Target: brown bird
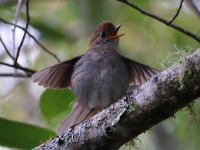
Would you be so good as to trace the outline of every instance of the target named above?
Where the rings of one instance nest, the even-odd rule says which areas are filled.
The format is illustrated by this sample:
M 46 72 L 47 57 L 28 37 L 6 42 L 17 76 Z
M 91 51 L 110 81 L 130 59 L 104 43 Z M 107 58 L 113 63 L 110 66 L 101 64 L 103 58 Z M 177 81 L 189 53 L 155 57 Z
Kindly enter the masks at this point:
M 85 54 L 57 64 L 49 67 L 37 72 L 32 75 L 33 82 L 38 82 L 38 84 L 47 87 L 56 89 L 60 89 L 70 87 L 75 95 L 76 99 L 74 101 L 72 110 L 65 120 L 61 124 L 58 130 L 58 133 L 62 133 L 72 126 L 76 125 L 84 120 L 88 119 L 120 98 L 127 93 L 128 89 L 132 86 L 141 84 L 145 82 L 152 76 L 158 73 L 158 71 L 148 66 L 135 61 L 120 55 L 117 51 L 119 41 L 119 37 L 123 36 L 125 34 L 117 34 L 118 31 L 121 25 L 118 25 L 116 28 L 111 22 L 105 21 L 98 26 L 90 40 L 89 49 Z

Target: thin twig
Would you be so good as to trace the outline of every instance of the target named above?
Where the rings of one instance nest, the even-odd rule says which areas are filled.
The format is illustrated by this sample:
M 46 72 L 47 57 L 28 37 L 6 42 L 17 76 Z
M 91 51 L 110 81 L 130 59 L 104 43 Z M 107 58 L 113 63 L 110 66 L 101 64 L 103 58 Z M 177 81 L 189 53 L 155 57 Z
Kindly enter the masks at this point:
M 0 77 L 11 77 L 24 78 L 29 78 L 30 76 L 25 74 L 17 73 L 0 73 Z
M 26 74 L 30 76 L 31 75 L 34 73 L 33 70 L 31 70 L 27 68 L 22 67 L 21 65 L 17 63 L 14 67 L 14 65 L 9 65 L 10 67 L 12 67 L 16 69 L 19 68 L 21 68 L 21 71 L 23 68 L 23 70 Z M 14 61 L 15 59 L 11 54 L 5 44 L 2 38 L 1 37 L 0 35 L 0 40 L 2 44 L 5 49 L 5 50 L 11 59 Z M 8 66 L 8 65 L 9 64 L 3 63 L 5 64 L 3 65 L 7 65 Z M 2 64 L 4 64 L 2 63 L 0 63 Z
M 6 52 L 9 56 L 10 57 L 14 60 L 14 58 L 9 51 L 6 46 L 2 38 L 1 39 L 1 34 L 0 36 L 0 40 L 2 44 L 5 49 Z
M 2 44 L 5 49 L 6 52 L 13 61 L 16 59 L 11 55 L 11 54 L 5 44 L 2 38 L 1 37 L 0 35 L 0 40 Z M 20 66 L 21 67 L 18 63 L 17 62 L 17 66 Z
M 171 24 L 178 16 L 182 7 L 182 5 L 184 1 L 185 0 L 181 0 L 180 4 L 176 13 L 174 16 L 168 23 Z
M 53 57 L 59 62 L 61 62 L 61 61 L 56 54 L 55 54 L 50 51 L 36 39 L 27 29 L 27 33 L 29 36 L 30 37 L 39 45 L 42 49 L 43 50 L 47 53 Z M 11 25 L 13 26 L 14 24 L 4 20 L 5 19 L 0 18 L 0 21 L 6 24 Z M 25 29 L 25 28 L 18 25 L 16 25 L 16 27 L 24 31 Z
M 14 65 L 3 62 L 0 62 L 1 65 L 3 65 L 14 68 L 21 70 L 26 72 L 28 76 L 30 76 L 34 73 L 37 72 L 31 69 L 20 66 L 14 66 Z
M 12 28 L 12 33 L 13 37 L 12 35 L 13 45 L 13 57 L 15 57 L 16 44 L 15 46 L 16 43 L 15 41 L 16 33 L 15 35 L 16 31 L 16 27 L 18 20 L 20 11 L 23 3 L 22 0 L 18 0 L 18 1 L 15 17 L 13 30 Z M 13 60 L 14 65 L 15 64 L 15 60 Z
M 168 26 L 169 26 L 175 29 L 188 36 L 194 39 L 199 42 L 200 42 L 200 37 L 194 34 L 189 31 L 182 28 L 181 27 L 171 23 L 170 25 L 169 22 L 166 20 L 160 17 L 150 13 L 144 10 L 132 3 L 131 3 L 127 0 L 117 0 L 119 1 L 126 4 L 135 9 L 141 13 L 146 15 L 165 24 Z
M 26 17 L 27 21 L 23 36 L 19 46 L 17 50 L 17 52 L 15 60 L 14 65 L 16 65 L 18 60 L 21 49 L 21 48 L 23 45 L 26 35 L 29 24 L 30 19 L 29 14 L 29 0 L 26 0 Z

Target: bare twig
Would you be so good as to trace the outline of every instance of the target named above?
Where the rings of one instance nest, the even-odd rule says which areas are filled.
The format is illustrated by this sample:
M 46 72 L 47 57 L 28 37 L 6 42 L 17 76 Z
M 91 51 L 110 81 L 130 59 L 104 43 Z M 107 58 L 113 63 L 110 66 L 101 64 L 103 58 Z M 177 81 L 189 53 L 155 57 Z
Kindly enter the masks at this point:
M 1 39 L 1 34 L 0 36 L 0 40 L 2 44 L 5 49 L 6 52 L 9 56 L 11 58 L 14 60 L 14 58 L 9 51 L 6 46 L 2 38 Z
M 30 76 L 25 74 L 17 73 L 0 73 L 0 77 L 10 77 L 23 78 L 29 78 Z
M 21 70 L 28 74 L 28 76 L 30 76 L 34 73 L 37 72 L 31 69 L 20 66 L 16 65 L 18 66 L 14 66 L 14 65 L 3 62 L 0 62 L 1 65 L 3 65 L 14 68 Z
M 28 76 L 32 75 L 34 72 L 34 71 L 27 68 L 22 67 L 21 65 L 17 63 L 16 65 L 10 65 L 6 63 L 0 62 L 0 64 L 15 68 L 16 69 L 22 68 L 20 69 L 23 70 L 27 75 Z M 14 61 L 15 59 L 11 54 L 5 44 L 2 38 L 1 37 L 0 35 L 0 40 L 5 49 L 5 50 L 11 59 Z
M 16 59 L 11 54 L 5 44 L 2 38 L 1 38 L 1 36 L 0 36 L 0 40 L 4 48 L 5 48 L 5 50 L 8 55 L 14 61 Z M 23 68 L 23 67 L 21 67 L 21 65 L 17 63 L 15 66 L 17 66 L 17 67 L 14 67 L 14 65 L 13 65 L 13 68 L 17 68 L 17 67 L 20 67 Z M 26 71 L 24 70 L 26 73 L 30 73 L 30 70 L 29 71 L 27 70 Z M 28 71 L 28 72 L 27 72 Z
M 10 67 L 24 71 L 26 74 L 27 75 L 16 73 L 18 72 L 12 73 L 4 73 L 0 75 L 0 76 L 7 77 L 5 76 L 10 77 L 30 77 L 34 72 L 35 74 L 35 71 L 28 68 L 23 67 L 17 63 L 17 59 L 14 58 L 10 53 L 4 42 L 0 36 L 0 40 L 5 49 L 5 50 L 11 59 L 16 60 L 16 64 L 14 64 L 12 65 L 4 62 L 0 62 L 1 65 L 9 66 Z M 54 57 L 60 62 L 59 58 L 56 55 L 49 51 L 38 41 L 37 40 L 32 34 L 28 32 L 27 27 L 26 25 L 26 28 L 25 28 L 18 25 L 15 26 L 18 28 L 19 28 L 24 31 L 24 36 L 26 32 L 41 48 L 42 46 L 42 49 Z M 0 22 L 1 21 L 6 24 L 11 25 L 13 25 L 14 27 L 15 24 L 8 22 L 0 18 Z M 20 52 L 21 47 L 23 43 L 21 41 L 21 43 L 18 49 Z M 27 5 L 27 11 L 28 9 L 28 4 Z M 26 1 L 28 2 L 28 0 Z M 16 58 L 18 58 L 17 56 Z M 25 36 L 24 37 L 25 39 Z
M 17 53 L 15 59 L 14 65 L 16 65 L 18 60 L 21 49 L 21 48 L 23 45 L 26 35 L 29 24 L 30 19 L 29 14 L 29 0 L 26 0 L 26 17 L 27 21 L 23 36 L 19 46 L 17 50 Z
M 177 18 L 182 7 L 182 5 L 184 1 L 185 0 L 181 0 L 180 4 L 176 13 L 172 19 L 168 22 L 170 24 Z
M 15 35 L 16 31 L 16 27 L 18 20 L 20 11 L 23 3 L 22 0 L 18 0 L 18 2 L 15 16 L 14 26 L 12 30 L 12 33 L 13 37 L 12 35 L 13 45 L 13 57 L 15 57 L 15 50 L 16 48 L 15 43 L 16 45 L 15 41 L 16 33 Z M 13 63 L 15 63 L 15 60 L 13 60 Z
M 182 28 L 181 27 L 174 24 L 170 23 L 166 20 L 158 16 L 148 12 L 144 10 L 132 3 L 131 3 L 127 0 L 117 0 L 119 1 L 126 4 L 135 9 L 141 13 L 146 15 L 165 24 L 168 26 L 169 26 L 186 35 L 194 39 L 199 42 L 200 42 L 200 37 L 195 34 L 194 34 L 189 31 Z
M 29 36 L 30 37 L 39 45 L 42 49 L 43 50 L 47 53 L 53 57 L 59 62 L 61 62 L 61 61 L 56 54 L 55 54 L 50 51 L 36 39 L 27 29 L 27 33 Z M 0 21 L 6 24 L 11 25 L 13 26 L 14 24 L 7 21 L 1 18 L 0 17 Z M 16 27 L 24 31 L 25 31 L 25 28 L 18 25 L 16 25 Z

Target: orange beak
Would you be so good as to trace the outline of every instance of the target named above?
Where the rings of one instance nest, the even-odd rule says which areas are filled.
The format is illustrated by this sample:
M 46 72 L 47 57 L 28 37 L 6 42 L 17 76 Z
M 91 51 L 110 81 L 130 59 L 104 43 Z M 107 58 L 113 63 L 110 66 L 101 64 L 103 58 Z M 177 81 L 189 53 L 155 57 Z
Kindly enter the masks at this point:
M 120 37 L 126 34 L 121 34 L 117 35 L 117 33 L 122 24 L 119 24 L 115 29 L 115 30 L 108 35 L 108 38 L 111 39 L 115 39 Z

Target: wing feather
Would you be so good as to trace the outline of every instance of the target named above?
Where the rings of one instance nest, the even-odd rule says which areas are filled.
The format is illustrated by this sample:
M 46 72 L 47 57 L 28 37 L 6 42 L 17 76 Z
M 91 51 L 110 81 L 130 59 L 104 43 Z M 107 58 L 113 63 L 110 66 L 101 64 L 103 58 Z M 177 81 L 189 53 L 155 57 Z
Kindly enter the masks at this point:
M 38 85 L 51 88 L 60 89 L 64 88 L 69 87 L 71 83 L 71 77 L 73 70 L 74 66 L 76 63 L 82 56 L 78 56 L 70 60 L 62 62 L 52 66 L 48 67 L 37 72 L 32 75 L 33 82 L 37 82 L 38 84 Z
M 127 68 L 129 75 L 129 84 L 130 86 L 135 85 L 139 85 L 144 83 L 145 82 L 151 77 L 159 73 L 159 71 L 141 63 L 135 61 L 130 59 L 123 56 L 121 56 L 121 57 Z

